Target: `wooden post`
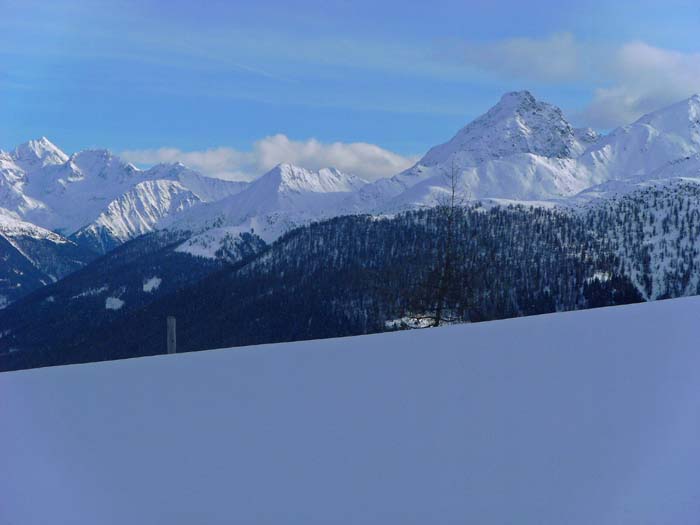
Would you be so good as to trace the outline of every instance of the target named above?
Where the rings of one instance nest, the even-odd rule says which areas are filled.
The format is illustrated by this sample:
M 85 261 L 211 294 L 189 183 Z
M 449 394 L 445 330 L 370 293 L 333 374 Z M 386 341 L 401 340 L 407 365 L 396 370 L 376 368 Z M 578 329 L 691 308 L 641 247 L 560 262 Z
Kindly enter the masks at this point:
M 176 318 L 171 316 L 167 317 L 167 354 L 174 354 L 177 352 L 176 345 Z

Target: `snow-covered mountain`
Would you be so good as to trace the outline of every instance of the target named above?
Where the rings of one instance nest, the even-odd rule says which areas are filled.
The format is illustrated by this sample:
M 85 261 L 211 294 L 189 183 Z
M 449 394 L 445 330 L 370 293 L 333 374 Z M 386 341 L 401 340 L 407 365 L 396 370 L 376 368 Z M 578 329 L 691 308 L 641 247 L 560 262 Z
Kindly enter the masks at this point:
M 519 154 L 531 154 L 549 158 L 575 158 L 598 138 L 592 130 L 575 130 L 556 106 L 536 100 L 529 91 L 506 93 L 496 105 L 462 129 L 447 143 L 434 147 L 409 172 L 415 172 L 422 168 L 449 165 L 453 159 L 459 166 L 474 166 L 490 160 L 495 160 Z
M 450 140 L 429 150 L 413 167 L 394 176 L 371 183 L 332 168 L 314 171 L 283 163 L 251 183 L 233 182 L 205 177 L 181 164 L 162 164 L 143 171 L 102 149 L 66 155 L 46 138 L 28 142 L 9 152 L 0 152 L 0 209 L 6 216 L 64 234 L 85 247 L 103 253 L 128 240 L 157 229 L 189 234 L 178 250 L 193 255 L 238 260 L 242 233 L 253 232 L 269 243 L 296 226 L 339 215 L 365 213 L 380 215 L 435 205 L 449 189 L 449 178 L 454 173 L 461 197 L 496 202 L 524 202 L 571 207 L 633 193 L 652 185 L 663 186 L 668 181 L 700 179 L 700 95 L 649 114 L 602 137 L 592 130 L 574 128 L 559 108 L 538 100 L 528 91 L 506 93 L 495 106 L 457 132 Z
M 73 242 L 56 233 L 0 213 L 0 286 L 0 308 L 3 308 L 15 300 L 42 286 L 53 282 L 82 267 L 94 258 L 94 254 L 81 248 Z
M 179 182 L 170 180 L 147 180 L 138 184 L 108 204 L 106 208 L 94 222 L 78 231 L 72 236 L 76 241 L 91 247 L 100 253 L 104 253 L 129 240 L 163 226 L 176 215 L 202 202 L 200 198 Z
M 362 179 L 331 168 L 312 171 L 289 164 L 280 164 L 252 183 L 245 190 L 230 197 L 185 213 L 173 225 L 173 229 L 193 231 L 195 235 L 181 247 L 182 251 L 201 256 L 212 256 L 219 248 L 242 232 L 253 231 L 268 243 L 295 226 L 339 214 L 339 204 L 368 183 Z
M 591 129 L 576 129 L 568 122 L 559 108 L 536 100 L 530 92 L 523 91 L 505 94 L 495 106 L 462 129 L 449 141 L 433 148 L 411 168 L 387 180 L 381 180 L 365 187 L 348 201 L 347 208 L 354 211 L 383 212 L 435 204 L 435 200 L 447 187 L 447 178 L 454 172 L 458 176 L 464 195 L 470 198 L 495 198 L 521 200 L 540 200 L 572 195 L 598 182 L 588 171 L 579 169 L 577 158 L 600 139 Z
M 181 211 L 189 206 L 169 206 L 166 201 L 171 201 L 176 193 L 182 194 L 179 199 L 193 202 L 209 202 L 229 196 L 243 189 L 247 183 L 226 181 L 202 176 L 181 164 L 159 165 L 147 170 L 141 170 L 121 160 L 106 150 L 87 150 L 68 156 L 44 137 L 21 145 L 11 152 L 0 152 L 0 207 L 8 215 L 66 235 L 73 234 L 79 230 L 88 231 L 104 226 L 113 233 L 116 240 L 122 241 L 156 226 L 163 217 Z M 144 220 L 139 210 L 148 215 L 148 220 Z M 119 224 L 118 231 L 110 227 Z
M 4 262 L 0 284 L 0 305 L 6 305 L 30 292 L 79 268 L 87 261 L 131 239 L 167 225 L 179 214 L 190 208 L 225 198 L 242 190 L 249 184 L 206 177 L 180 164 L 160 164 L 144 171 L 124 162 L 106 150 L 90 150 L 67 155 L 43 136 L 19 146 L 11 152 L 0 152 L 0 255 Z
M 331 168 L 315 172 L 283 163 L 251 184 L 225 181 L 202 176 L 180 164 L 160 165 L 142 171 L 104 150 L 84 151 L 68 156 L 46 138 L 29 142 L 8 153 L 0 153 L 0 207 L 19 219 L 68 235 L 78 232 L 77 238 L 90 237 L 93 246 L 109 247 L 140 234 L 174 224 L 198 231 L 225 226 L 230 230 L 256 229 L 268 242 L 295 225 L 333 215 L 352 213 L 390 213 L 401 210 L 433 205 L 447 189 L 446 177 L 456 172 L 461 190 L 467 198 L 524 201 L 574 202 L 635 189 L 644 180 L 700 176 L 700 95 L 649 114 L 602 137 L 589 129 L 574 129 L 559 108 L 538 100 L 528 91 L 506 93 L 495 106 L 457 132 L 450 140 L 429 150 L 413 167 L 397 175 L 370 184 Z M 178 220 L 176 216 L 192 207 L 196 208 Z
M 497 105 L 462 129 L 446 143 L 433 148 L 413 167 L 393 177 L 367 185 L 345 203 L 343 208 L 349 211 L 382 213 L 433 205 L 448 188 L 448 179 L 452 173 L 456 174 L 461 192 L 466 198 L 517 201 L 550 201 L 562 204 L 576 203 L 593 195 L 598 197 L 633 191 L 643 182 L 648 180 L 700 176 L 700 94 L 645 116 L 629 126 L 620 127 L 603 138 L 590 129 L 574 129 L 560 109 L 535 99 L 528 91 L 505 94 Z
M 131 238 L 142 235 L 78 272 L 6 308 L 0 314 L 0 347 L 14 352 L 56 347 L 59 330 L 65 346 L 75 352 L 114 351 L 123 356 L 162 345 L 162 319 L 178 309 L 189 324 L 187 343 L 191 349 L 261 341 L 261 337 L 322 337 L 382 329 L 417 309 L 410 287 L 424 281 L 445 232 L 438 211 L 426 210 L 396 215 L 400 211 L 432 206 L 448 191 L 452 173 L 463 195 L 483 202 L 466 208 L 458 245 L 464 256 L 459 266 L 468 295 L 457 299 L 466 321 L 700 294 L 700 97 L 694 97 L 644 117 L 603 137 L 571 126 L 560 110 L 522 92 L 506 94 L 496 106 L 457 133 L 451 140 L 430 150 L 415 166 L 393 177 L 371 183 L 331 168 L 314 171 L 283 163 L 248 185 L 208 179 L 177 163 L 140 170 L 101 150 L 66 156 L 44 139 L 0 155 L 0 198 L 7 218 L 0 240 L 1 273 L 0 304 L 20 298 L 21 290 L 46 284 L 64 275 L 49 264 L 77 269 L 82 259 L 66 250 L 87 247 L 104 252 Z M 73 225 L 89 218 L 70 239 L 19 218 Z M 497 206 L 504 202 L 536 202 L 541 208 Z M 346 217 L 317 223 L 320 219 L 359 214 L 375 215 Z M 95 338 L 86 346 L 85 329 Z
M 370 183 L 330 168 L 315 172 L 283 163 L 251 184 L 207 178 L 180 164 L 160 165 L 142 171 L 104 150 L 83 151 L 69 156 L 45 138 L 29 142 L 8 153 L 0 153 L 0 207 L 19 219 L 74 237 L 101 251 L 154 229 L 171 227 L 206 233 L 206 237 L 193 240 L 192 246 L 208 246 L 241 231 L 254 230 L 269 242 L 294 226 L 333 215 L 360 213 L 387 213 L 433 205 L 448 188 L 447 178 L 455 172 L 460 190 L 466 198 L 514 201 L 546 201 L 569 204 L 629 191 L 648 180 L 700 176 L 700 95 L 647 115 L 602 137 L 589 129 L 574 129 L 559 108 L 538 100 L 528 91 L 506 93 L 495 106 L 457 132 L 450 140 L 429 150 L 413 167 L 393 177 Z
M 579 162 L 584 168 L 599 175 L 604 180 L 613 180 L 643 178 L 680 160 L 700 153 L 700 94 L 644 116 L 632 124 L 617 129 L 601 139 L 594 147 L 590 148 L 580 157 Z M 670 168 L 669 175 L 673 174 L 673 168 Z
M 207 206 L 196 207 L 172 222 L 174 229 L 194 231 L 195 235 L 180 248 L 193 255 L 210 256 L 223 246 L 233 243 L 240 232 L 253 231 L 269 242 L 298 225 L 337 215 L 363 213 L 386 214 L 433 205 L 448 191 L 450 175 L 455 172 L 463 198 L 511 202 L 546 203 L 550 205 L 575 205 L 596 198 L 635 191 L 645 180 L 700 176 L 700 144 L 697 120 L 700 97 L 694 97 L 649 115 L 604 137 L 589 129 L 574 129 L 559 108 L 537 100 L 529 91 L 506 93 L 495 106 L 459 131 L 452 139 L 431 149 L 415 166 L 393 177 L 369 183 L 331 169 L 314 172 L 284 163 L 251 184 L 245 191 Z

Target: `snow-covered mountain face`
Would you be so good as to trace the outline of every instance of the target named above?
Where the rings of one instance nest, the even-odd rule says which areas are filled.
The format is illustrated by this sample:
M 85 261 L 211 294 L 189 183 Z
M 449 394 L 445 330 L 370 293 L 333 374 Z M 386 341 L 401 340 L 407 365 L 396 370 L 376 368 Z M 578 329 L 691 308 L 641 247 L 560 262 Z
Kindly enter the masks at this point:
M 462 129 L 446 143 L 433 148 L 413 167 L 388 179 L 382 179 L 369 184 L 331 169 L 314 172 L 286 164 L 280 165 L 233 197 L 191 210 L 174 222 L 174 227 L 193 231 L 197 234 L 181 248 L 192 254 L 211 256 L 215 249 L 233 241 L 240 232 L 253 230 L 269 243 L 295 226 L 335 215 L 362 213 L 385 214 L 435 205 L 449 193 L 451 174 L 455 175 L 460 198 L 570 206 L 598 198 L 635 191 L 647 180 L 700 176 L 700 134 L 698 121 L 700 97 L 695 97 L 645 117 L 602 138 L 594 130 L 573 128 L 559 108 L 537 100 L 527 91 L 506 93 L 494 107 Z
M 598 173 L 607 180 L 643 178 L 677 161 L 700 153 L 700 95 L 696 95 L 688 99 L 661 110 L 645 115 L 633 124 L 616 129 L 581 156 L 580 162 L 586 169 Z
M 82 244 L 86 245 L 99 252 L 104 253 L 129 240 L 164 226 L 178 214 L 202 202 L 200 198 L 180 183 L 172 180 L 147 180 L 138 184 L 111 202 L 95 221 L 75 233 L 72 237 Z
M 600 138 L 594 131 L 587 129 L 576 129 L 568 122 L 559 108 L 537 100 L 527 91 L 504 94 L 497 105 L 462 129 L 449 141 L 433 148 L 413 167 L 387 181 L 380 181 L 363 189 L 348 205 L 352 209 L 367 211 L 395 211 L 401 209 L 432 205 L 446 187 L 446 178 L 455 172 L 466 198 L 500 198 L 520 200 L 538 200 L 574 194 L 586 188 L 594 182 L 588 172 L 579 170 L 576 159 Z
M 205 177 L 181 164 L 162 164 L 143 171 L 104 150 L 83 151 L 69 156 L 45 138 L 29 142 L 10 152 L 0 152 L 0 209 L 7 215 L 63 234 L 101 254 L 128 240 L 159 228 L 192 234 L 180 247 L 180 251 L 205 257 L 220 257 L 222 253 L 237 257 L 240 233 L 253 232 L 269 243 L 296 226 L 334 216 L 359 213 L 386 214 L 435 205 L 450 191 L 450 178 L 454 175 L 461 198 L 498 202 L 524 202 L 571 206 L 634 192 L 655 180 L 700 179 L 700 95 L 645 116 L 602 137 L 591 130 L 573 128 L 559 108 L 536 99 L 527 91 L 506 93 L 495 106 L 456 133 L 450 140 L 431 149 L 415 166 L 393 177 L 371 183 L 331 168 L 314 171 L 283 163 L 251 183 L 233 182 Z
M 29 142 L 8 153 L 0 152 L 0 207 L 13 216 L 51 230 L 88 240 L 101 251 L 156 228 L 185 226 L 197 231 L 223 226 L 242 231 L 256 229 L 268 242 L 293 226 L 329 216 L 351 213 L 388 213 L 435 204 L 448 189 L 447 179 L 455 173 L 463 198 L 516 201 L 549 201 L 568 204 L 634 190 L 639 183 L 649 180 L 700 176 L 700 95 L 650 114 L 601 138 L 593 130 L 573 128 L 559 108 L 536 99 L 530 92 L 507 92 L 495 106 L 456 133 L 452 139 L 429 150 L 415 166 L 391 178 L 369 183 L 330 168 L 315 172 L 283 163 L 251 184 L 218 180 L 200 175 L 181 164 L 160 165 L 142 171 L 104 150 L 84 151 L 68 156 L 46 138 Z
M 220 248 L 243 232 L 252 231 L 269 243 L 292 228 L 316 220 L 337 215 L 341 212 L 339 206 L 350 196 L 368 183 L 362 179 L 331 168 L 312 171 L 289 164 L 280 164 L 252 183 L 243 191 L 220 201 L 194 209 L 184 214 L 172 225 L 175 229 L 192 231 L 196 234 L 181 247 L 182 251 L 201 256 L 212 256 Z
M 30 141 L 17 147 L 13 152 L 6 156 L 19 166 L 26 171 L 31 171 L 49 165 L 57 165 L 66 163 L 69 159 L 67 155 L 45 137 L 39 139 Z
M 80 247 L 71 241 L 56 233 L 0 213 L 0 286 L 0 310 L 15 300 L 82 267 L 94 258 L 94 254 Z
M 0 207 L 8 215 L 66 235 L 82 230 L 105 226 L 119 242 L 157 226 L 163 218 L 188 208 L 192 203 L 216 201 L 241 191 L 247 184 L 204 177 L 180 164 L 159 165 L 144 171 L 124 162 L 106 150 L 88 150 L 68 156 L 45 137 L 22 145 L 10 153 L 0 152 Z
M 593 196 L 600 197 L 632 191 L 648 180 L 700 176 L 700 94 L 643 117 L 633 124 L 617 129 L 603 137 L 588 129 L 575 129 L 566 119 L 560 109 L 536 100 L 528 91 L 505 94 L 498 104 L 461 130 L 449 141 L 433 148 L 413 167 L 389 179 L 378 181 L 363 188 L 345 203 L 345 209 L 355 212 L 383 213 L 434 205 L 448 189 L 448 179 L 455 173 L 459 190 L 464 198 L 518 201 L 551 201 L 560 204 L 572 204 Z
M 538 101 L 527 91 L 506 93 L 495 106 L 462 129 L 447 143 L 434 147 L 419 161 L 418 166 L 429 167 L 447 164 L 453 160 L 460 166 L 474 166 L 489 160 L 495 160 L 518 154 L 530 154 L 551 158 L 574 158 L 581 154 L 590 143 L 596 141 L 596 134 L 590 130 L 575 130 L 566 119 L 560 109 L 552 105 Z

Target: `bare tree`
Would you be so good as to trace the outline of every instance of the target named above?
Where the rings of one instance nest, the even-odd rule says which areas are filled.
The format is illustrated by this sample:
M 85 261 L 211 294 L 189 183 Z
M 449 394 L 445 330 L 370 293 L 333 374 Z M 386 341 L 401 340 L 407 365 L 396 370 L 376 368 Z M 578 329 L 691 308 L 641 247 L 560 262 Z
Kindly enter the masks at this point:
M 444 225 L 444 245 L 442 249 L 438 248 L 435 265 L 421 291 L 422 296 L 419 300 L 419 310 L 411 317 L 419 324 L 428 321 L 432 327 L 436 327 L 445 322 L 453 322 L 457 320 L 449 308 L 448 300 L 451 294 L 458 292 L 457 264 L 458 222 L 463 213 L 464 207 L 469 198 L 469 191 L 462 182 L 460 173 L 453 158 L 449 174 L 445 174 L 447 185 L 447 191 L 437 199 L 437 203 L 435 207 L 439 225 Z M 440 228 L 438 234 L 442 233 Z

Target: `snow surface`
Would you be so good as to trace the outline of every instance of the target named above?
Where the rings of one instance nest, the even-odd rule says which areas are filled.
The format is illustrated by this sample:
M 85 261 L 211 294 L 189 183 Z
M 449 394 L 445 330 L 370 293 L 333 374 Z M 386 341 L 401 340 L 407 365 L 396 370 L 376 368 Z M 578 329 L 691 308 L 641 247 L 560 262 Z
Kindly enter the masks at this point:
M 144 281 L 142 290 L 147 293 L 150 293 L 158 289 L 163 280 L 159 277 L 155 276 Z
M 45 138 L 19 145 L 14 152 L 0 152 L 0 207 L 17 217 L 48 229 L 70 234 L 89 226 L 98 220 L 116 228 L 121 235 L 139 235 L 145 227 L 149 232 L 158 222 L 158 214 L 179 212 L 185 207 L 201 202 L 209 202 L 227 197 L 244 189 L 248 184 L 204 177 L 180 164 L 161 164 L 146 170 L 141 170 L 121 160 L 106 150 L 86 150 L 69 156 Z M 179 197 L 175 193 L 187 194 Z
M 392 212 L 424 206 L 433 206 L 448 187 L 447 176 L 455 173 L 466 198 L 520 201 L 550 201 L 562 204 L 579 193 L 612 181 L 626 181 L 617 186 L 618 190 L 634 191 L 637 183 L 650 178 L 657 179 L 700 175 L 700 96 L 696 96 L 644 116 L 636 122 L 601 137 L 591 130 L 572 128 L 559 108 L 537 100 L 527 91 L 506 93 L 495 106 L 465 127 L 446 143 L 434 147 L 413 167 L 389 179 L 377 181 L 362 188 L 342 204 L 341 209 L 369 213 Z
M 152 231 L 170 221 L 178 214 L 185 210 L 197 205 L 201 202 L 195 194 L 178 182 L 166 180 L 150 180 L 139 183 L 107 205 L 105 209 L 94 222 L 85 228 L 81 229 L 81 234 L 88 232 L 98 236 L 101 230 L 107 231 L 113 238 L 123 242 Z
M 0 411 L 4 423 L 0 438 L 0 522 L 12 524 L 70 523 L 74 525 L 279 523 L 389 525 L 393 524 L 696 525 L 700 514 L 700 411 L 698 327 L 700 297 L 637 305 L 380 335 L 255 347 L 0 374 Z
M 252 231 L 267 242 L 271 242 L 290 229 L 317 220 L 338 215 L 341 211 L 340 205 L 347 197 L 367 184 L 363 179 L 331 168 L 311 171 L 286 163 L 277 166 L 253 182 L 243 191 L 214 203 L 184 212 L 171 228 L 195 232 L 192 238 L 180 246 L 177 250 L 197 256 L 213 258 L 224 240 L 241 233 Z
M 14 245 L 11 238 L 20 237 L 27 237 L 39 240 L 45 240 L 50 241 L 55 244 L 66 244 L 68 240 L 56 233 L 40 227 L 28 222 L 20 220 L 12 215 L 8 212 L 3 212 L 0 209 L 0 236 L 2 236 Z
M 105 301 L 105 308 L 108 310 L 119 310 L 124 306 L 125 302 L 121 299 L 117 297 L 107 297 Z

